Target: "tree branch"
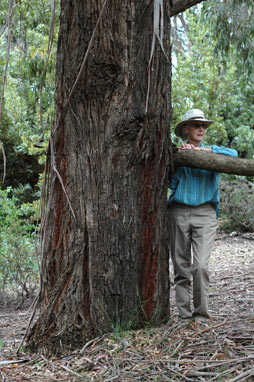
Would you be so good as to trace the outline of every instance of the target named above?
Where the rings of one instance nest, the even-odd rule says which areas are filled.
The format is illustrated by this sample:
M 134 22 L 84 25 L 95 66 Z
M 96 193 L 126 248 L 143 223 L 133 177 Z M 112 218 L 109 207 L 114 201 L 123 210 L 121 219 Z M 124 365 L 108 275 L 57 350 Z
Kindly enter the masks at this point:
M 209 153 L 202 151 L 186 150 L 182 150 L 173 154 L 174 164 L 177 167 L 181 166 L 185 166 L 203 169 L 224 173 L 239 175 L 248 176 L 254 176 L 254 160 L 243 159 L 239 158 L 234 158 L 227 156 L 217 154 Z
M 197 4 L 207 0 L 172 0 L 171 15 L 171 17 L 176 15 Z

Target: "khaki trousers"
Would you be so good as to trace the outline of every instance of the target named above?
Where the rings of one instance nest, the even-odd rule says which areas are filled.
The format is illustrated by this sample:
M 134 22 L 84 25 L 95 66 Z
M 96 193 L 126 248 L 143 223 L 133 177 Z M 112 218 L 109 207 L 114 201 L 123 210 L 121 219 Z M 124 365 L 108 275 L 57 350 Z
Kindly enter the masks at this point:
M 216 212 L 212 204 L 208 203 L 195 207 L 175 203 L 169 206 L 169 221 L 170 239 L 171 255 L 174 269 L 175 293 L 176 302 L 179 312 L 179 317 L 186 318 L 198 315 L 209 316 L 208 311 L 209 275 L 209 261 L 213 243 L 215 238 L 217 225 Z M 193 280 L 193 304 L 194 310 L 192 313 L 191 302 L 192 298 L 191 285 Z

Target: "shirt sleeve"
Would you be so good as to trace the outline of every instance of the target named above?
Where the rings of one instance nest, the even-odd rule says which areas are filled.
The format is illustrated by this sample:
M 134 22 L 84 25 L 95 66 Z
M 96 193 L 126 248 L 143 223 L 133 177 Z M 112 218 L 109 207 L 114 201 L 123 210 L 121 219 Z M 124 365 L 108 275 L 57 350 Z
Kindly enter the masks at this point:
M 219 154 L 232 157 L 238 157 L 238 154 L 236 150 L 228 148 L 221 146 L 211 145 L 213 146 L 210 146 L 212 150 L 212 153 Z

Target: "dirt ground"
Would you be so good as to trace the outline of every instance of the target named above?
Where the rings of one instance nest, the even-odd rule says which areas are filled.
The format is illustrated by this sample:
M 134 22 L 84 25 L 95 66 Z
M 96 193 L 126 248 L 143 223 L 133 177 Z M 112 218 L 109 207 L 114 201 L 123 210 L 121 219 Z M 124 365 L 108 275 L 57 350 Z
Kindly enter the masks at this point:
M 65 381 L 124 382 L 140 381 L 144 382 L 155 381 L 161 382 L 168 381 L 217 381 L 229 382 L 246 381 L 254 381 L 254 234 L 238 235 L 233 233 L 232 235 L 218 234 L 215 243 L 211 260 L 210 308 L 212 318 L 208 326 L 201 327 L 190 321 L 187 325 L 180 325 L 177 320 L 177 311 L 175 306 L 173 286 L 171 290 L 171 317 L 170 322 L 158 328 L 148 327 L 141 331 L 117 331 L 94 339 L 85 344 L 82 349 L 60 359 L 47 359 L 42 355 L 25 353 L 22 348 L 17 352 L 23 338 L 31 312 L 27 310 L 0 310 L 0 381 L 30 381 L 34 382 Z

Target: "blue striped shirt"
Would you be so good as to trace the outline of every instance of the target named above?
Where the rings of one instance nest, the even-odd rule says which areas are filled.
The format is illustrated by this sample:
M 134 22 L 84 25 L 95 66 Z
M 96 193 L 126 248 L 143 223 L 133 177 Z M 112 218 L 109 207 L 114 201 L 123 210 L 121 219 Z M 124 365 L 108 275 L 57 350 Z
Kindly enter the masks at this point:
M 218 218 L 219 210 L 219 174 L 213 171 L 183 166 L 176 169 L 169 186 L 171 191 L 168 200 L 168 204 L 176 203 L 180 203 L 192 206 L 198 206 L 208 202 L 214 204 Z M 216 146 L 205 146 L 201 142 L 201 147 L 211 148 L 213 153 L 234 157 L 238 157 L 237 150 Z

